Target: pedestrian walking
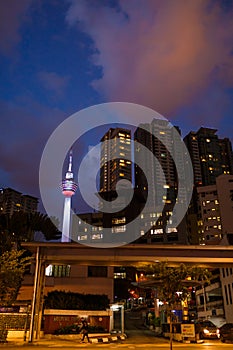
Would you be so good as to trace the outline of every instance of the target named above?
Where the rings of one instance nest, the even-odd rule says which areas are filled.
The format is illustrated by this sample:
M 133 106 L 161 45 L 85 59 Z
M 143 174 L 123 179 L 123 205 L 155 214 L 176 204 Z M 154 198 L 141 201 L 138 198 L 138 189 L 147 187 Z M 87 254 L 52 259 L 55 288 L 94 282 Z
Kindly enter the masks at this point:
M 90 342 L 89 336 L 88 333 L 88 322 L 86 320 L 82 319 L 82 321 L 81 319 L 82 325 L 80 329 L 80 334 L 81 332 L 82 336 L 81 342 L 84 342 L 85 338 L 87 338 L 87 341 Z

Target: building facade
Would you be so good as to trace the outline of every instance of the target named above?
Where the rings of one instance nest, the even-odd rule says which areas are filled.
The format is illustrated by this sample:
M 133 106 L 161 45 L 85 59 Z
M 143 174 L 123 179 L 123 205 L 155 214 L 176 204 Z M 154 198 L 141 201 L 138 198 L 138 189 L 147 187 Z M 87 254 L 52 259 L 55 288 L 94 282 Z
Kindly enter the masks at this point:
M 228 138 L 220 139 L 216 133 L 218 131 L 215 129 L 201 127 L 197 132 L 191 132 L 183 139 L 189 151 L 193 166 L 194 174 L 194 182 L 196 186 L 205 185 L 203 186 L 211 185 L 215 184 L 217 177 L 222 174 L 233 174 L 233 158 L 231 142 Z
M 106 294 L 112 303 L 114 299 L 113 293 L 114 275 L 113 267 L 107 266 L 98 266 L 66 265 L 60 265 L 50 265 L 46 267 L 45 274 L 46 276 L 44 294 L 47 295 L 49 291 L 59 290 L 57 291 L 75 292 L 83 294 Z M 17 300 L 25 301 L 28 300 L 32 300 L 33 294 L 34 270 L 34 266 L 32 266 L 32 270 L 30 274 L 25 275 Z
M 185 169 L 185 163 L 183 155 L 183 151 L 177 139 L 181 139 L 179 127 L 170 127 L 169 123 L 165 120 L 154 119 L 151 123 L 140 124 L 134 134 L 134 140 L 137 142 L 134 149 L 135 168 L 135 189 L 139 191 L 145 199 L 149 205 L 147 211 L 141 215 L 141 226 L 140 230 L 142 237 L 140 242 L 175 243 L 186 243 L 186 227 L 185 220 L 178 224 L 172 216 L 174 206 L 176 202 L 179 184 L 178 182 L 176 164 L 179 163 L 180 169 Z M 186 193 L 183 193 L 180 198 L 181 201 L 186 202 Z M 184 176 L 185 170 L 179 172 Z M 166 230 L 167 222 L 170 227 Z M 160 211 L 161 205 L 163 203 L 163 207 Z M 181 181 L 186 181 L 182 177 Z
M 218 137 L 216 129 L 206 128 L 202 127 L 196 132 L 192 131 L 183 139 L 189 151 L 192 162 L 194 175 L 194 187 L 192 199 L 186 216 L 187 226 L 187 236 L 189 244 L 216 244 L 221 240 L 220 233 L 221 228 L 219 221 L 219 215 L 213 215 L 216 208 L 211 208 L 214 201 L 218 198 L 212 198 L 210 202 L 206 202 L 209 208 L 203 208 L 200 200 L 200 196 L 205 196 L 205 189 L 202 190 L 202 186 L 216 186 L 216 178 L 220 178 L 220 175 L 233 175 L 233 159 L 232 146 L 230 141 L 227 137 L 222 139 Z M 209 188 L 206 193 L 207 197 L 211 196 L 214 197 L 214 189 Z M 215 230 L 214 232 L 204 235 L 202 233 L 210 228 Z M 207 216 L 207 209 L 209 214 L 213 210 L 212 215 Z M 203 219 L 205 219 L 205 227 L 203 230 Z M 208 224 L 208 220 L 213 222 Z M 218 227 L 218 234 L 216 231 Z M 209 201 L 210 199 L 205 199 Z
M 125 180 L 132 181 L 132 166 L 131 143 L 131 131 L 127 129 L 121 128 L 110 128 L 101 139 L 102 144 L 101 147 L 100 172 L 100 187 L 99 192 L 108 192 L 116 190 L 116 186 L 119 180 Z
M 219 244 L 223 241 L 225 244 L 229 244 L 228 238 L 230 240 L 233 235 L 233 228 L 231 219 L 233 215 L 233 175 L 221 175 L 216 178 L 216 185 L 198 187 L 197 189 L 200 214 L 199 216 L 201 240 L 204 244 Z
M 10 217 L 14 212 L 19 211 L 21 211 L 29 213 L 33 213 L 37 212 L 38 204 L 38 198 L 29 195 L 25 195 L 20 192 L 15 190 L 11 188 L 3 188 L 1 189 L 0 190 L 0 213 L 4 214 L 8 214 Z

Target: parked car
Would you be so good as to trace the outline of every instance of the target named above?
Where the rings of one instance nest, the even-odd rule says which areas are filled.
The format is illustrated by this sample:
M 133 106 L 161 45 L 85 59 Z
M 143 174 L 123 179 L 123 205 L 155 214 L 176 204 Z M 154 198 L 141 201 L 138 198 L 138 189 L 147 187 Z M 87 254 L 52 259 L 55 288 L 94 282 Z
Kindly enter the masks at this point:
M 212 322 L 208 320 L 201 320 L 196 323 L 196 333 L 199 334 L 200 339 L 209 338 L 219 338 L 220 334 L 219 328 Z
M 219 330 L 220 330 L 220 340 L 223 342 L 229 341 L 233 341 L 233 323 L 227 323 L 222 326 L 221 326 Z

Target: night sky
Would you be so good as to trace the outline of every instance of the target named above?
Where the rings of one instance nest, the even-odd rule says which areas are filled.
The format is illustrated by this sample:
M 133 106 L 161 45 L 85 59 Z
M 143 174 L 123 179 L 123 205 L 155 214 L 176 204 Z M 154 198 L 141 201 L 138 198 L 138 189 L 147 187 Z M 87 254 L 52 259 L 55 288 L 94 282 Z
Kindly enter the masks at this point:
M 201 125 L 218 129 L 219 136 L 233 138 L 233 2 L 221 0 L 108 0 L 1 0 L 0 5 L 0 51 L 1 73 L 0 98 L 1 120 L 0 155 L 0 186 L 13 188 L 24 193 L 39 196 L 38 177 L 40 159 L 47 140 L 52 132 L 61 122 L 72 114 L 82 109 L 96 104 L 119 101 L 136 103 L 152 108 L 180 127 L 184 136 L 191 130 L 196 131 Z M 101 133 L 97 131 L 89 137 L 83 138 L 79 146 L 79 157 L 86 152 L 87 147 L 99 141 Z

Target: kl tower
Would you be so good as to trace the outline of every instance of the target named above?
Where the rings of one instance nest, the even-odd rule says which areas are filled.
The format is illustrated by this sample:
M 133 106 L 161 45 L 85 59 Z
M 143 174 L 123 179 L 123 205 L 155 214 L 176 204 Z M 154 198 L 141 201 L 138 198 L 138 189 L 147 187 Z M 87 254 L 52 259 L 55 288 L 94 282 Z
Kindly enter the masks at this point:
M 71 198 L 75 193 L 77 188 L 77 184 L 75 183 L 73 178 L 74 178 L 72 170 L 72 150 L 70 150 L 69 157 L 69 161 L 68 170 L 66 173 L 65 178 L 62 182 L 61 186 L 62 188 L 62 192 L 65 197 L 64 204 L 63 221 L 61 242 L 70 242 L 70 232 L 71 212 Z

